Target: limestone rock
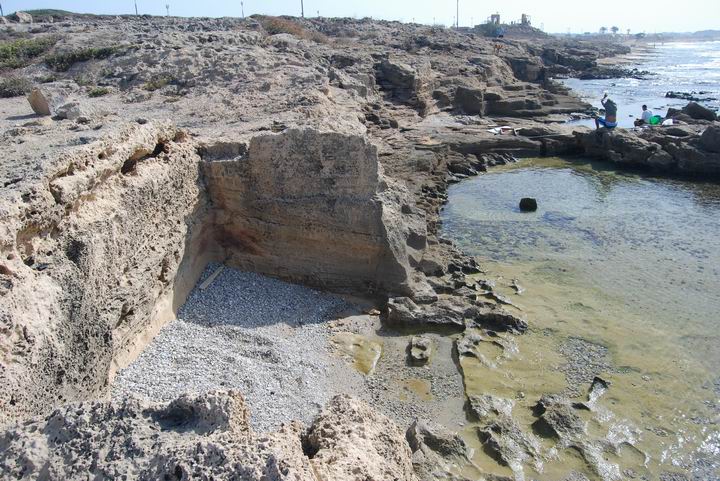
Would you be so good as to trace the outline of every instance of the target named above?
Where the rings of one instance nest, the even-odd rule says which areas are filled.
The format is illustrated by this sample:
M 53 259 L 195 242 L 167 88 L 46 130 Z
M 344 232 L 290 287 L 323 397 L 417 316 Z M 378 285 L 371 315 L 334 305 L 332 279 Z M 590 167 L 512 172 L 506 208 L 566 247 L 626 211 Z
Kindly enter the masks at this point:
M 481 421 L 497 415 L 511 416 L 514 401 L 510 399 L 506 399 L 489 394 L 485 394 L 481 395 L 471 395 L 467 398 L 472 411 Z
M 522 430 L 510 416 L 500 415 L 493 421 L 479 429 L 479 436 L 485 447 L 506 465 L 510 467 L 517 476 L 522 474 L 524 464 L 529 463 L 538 465 L 542 462 L 540 441 L 533 435 Z
M 235 392 L 215 392 L 196 396 L 184 396 L 166 405 L 142 403 L 132 399 L 120 403 L 90 402 L 57 408 L 49 417 L 38 417 L 10 427 L 0 434 L 0 468 L 5 475 L 74 480 L 86 479 L 88 472 L 100 472 L 112 479 L 186 479 L 203 478 L 261 480 L 315 480 L 324 479 L 352 480 L 379 479 L 416 480 L 411 463 L 411 453 L 402 433 L 393 422 L 358 401 L 345 397 L 333 398 L 308 431 L 306 447 L 315 453 L 311 460 L 304 454 L 302 426 L 296 423 L 284 426 L 279 431 L 258 436 L 249 427 L 249 412 L 241 395 Z
M 441 426 L 428 421 L 421 421 L 416 419 L 406 432 L 406 439 L 412 451 L 412 461 L 415 472 L 421 481 L 434 481 L 438 479 L 458 480 L 453 473 L 459 471 L 458 466 L 467 464 L 472 456 L 472 451 L 457 433 L 452 433 Z
M 28 101 L 33 111 L 37 114 L 47 116 L 52 115 L 52 97 L 47 93 L 38 88 L 33 88 L 31 92 L 28 95 Z
M 413 336 L 410 343 L 409 348 L 410 360 L 415 364 L 424 364 L 428 362 L 432 354 L 432 341 L 430 338 L 423 336 Z
M 462 86 L 458 86 L 456 90 L 454 99 L 456 107 L 467 114 L 474 115 L 484 115 L 485 113 L 484 93 L 481 89 Z
M 56 109 L 55 114 L 56 117 L 62 119 L 87 121 L 92 117 L 96 115 L 96 111 L 82 104 L 78 101 L 71 101 L 60 106 Z
M 29 14 L 24 12 L 19 11 L 14 14 L 14 15 L 17 21 L 20 23 L 32 24 L 33 23 L 33 19 L 32 15 Z
M 247 157 L 207 162 L 204 167 L 219 226 L 216 240 L 228 250 L 230 265 L 335 290 L 380 288 L 397 293 L 410 293 L 408 249 L 409 230 L 401 206 L 411 202 L 402 187 L 386 178 L 378 161 L 377 149 L 361 136 L 308 129 L 289 129 L 279 134 L 258 136 L 251 138 Z M 235 184 L 248 186 L 240 190 L 233 188 Z
M 416 480 L 412 465 L 410 448 L 402 432 L 390 419 L 374 411 L 367 405 L 343 395 L 334 397 L 312 424 L 306 436 L 307 447 L 313 454 L 310 462 L 318 479 L 360 481 L 370 479 L 385 480 L 412 481 Z

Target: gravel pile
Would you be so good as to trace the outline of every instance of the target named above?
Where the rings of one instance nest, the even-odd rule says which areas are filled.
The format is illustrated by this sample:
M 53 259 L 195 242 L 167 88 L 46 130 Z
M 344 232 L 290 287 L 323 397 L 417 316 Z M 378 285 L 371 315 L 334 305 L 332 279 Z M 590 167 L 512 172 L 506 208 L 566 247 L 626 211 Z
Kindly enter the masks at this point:
M 185 392 L 237 389 L 245 395 L 251 409 L 251 421 L 255 429 L 262 432 L 272 430 L 280 424 L 294 419 L 309 422 L 332 396 L 338 393 L 354 393 L 357 397 L 363 390 L 363 376 L 330 353 L 326 322 L 351 306 L 338 297 L 256 274 L 238 271 L 226 267 L 206 290 L 194 289 L 178 314 L 178 319 L 167 324 L 134 363 L 117 374 L 112 390 L 113 399 L 133 395 L 153 401 L 168 401 Z M 207 267 L 198 285 L 218 268 L 216 263 Z

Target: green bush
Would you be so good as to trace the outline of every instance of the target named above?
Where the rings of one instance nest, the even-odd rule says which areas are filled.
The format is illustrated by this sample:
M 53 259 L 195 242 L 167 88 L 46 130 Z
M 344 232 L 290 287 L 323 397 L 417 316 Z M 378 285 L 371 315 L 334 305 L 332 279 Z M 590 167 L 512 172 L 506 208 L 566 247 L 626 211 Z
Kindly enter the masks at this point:
M 0 98 L 10 98 L 24 95 L 32 90 L 32 84 L 28 79 L 17 77 L 9 77 L 7 78 L 0 78 Z
M 89 97 L 100 97 L 106 95 L 110 93 L 110 89 L 106 87 L 98 87 L 91 88 L 88 92 Z
M 33 59 L 41 55 L 50 49 L 58 41 L 53 37 L 40 37 L 42 38 L 21 39 L 0 43 L 0 68 L 10 68 L 14 69 L 24 67 L 30 64 Z
M 47 56 L 45 60 L 48 66 L 59 72 L 63 72 L 67 71 L 76 63 L 96 59 L 104 59 L 116 54 L 123 53 L 127 50 L 119 46 L 106 47 L 90 48 L 61 52 Z

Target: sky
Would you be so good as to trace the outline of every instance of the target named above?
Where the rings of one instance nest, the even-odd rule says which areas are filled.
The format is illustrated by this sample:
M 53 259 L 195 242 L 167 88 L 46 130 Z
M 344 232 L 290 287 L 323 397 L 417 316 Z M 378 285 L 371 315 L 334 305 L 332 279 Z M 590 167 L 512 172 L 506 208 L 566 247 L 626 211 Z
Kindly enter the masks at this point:
M 693 31 L 709 29 L 720 29 L 720 0 L 634 0 L 603 0 L 599 1 L 579 0 L 508 0 L 491 2 L 486 0 L 459 0 L 461 26 L 481 23 L 492 13 L 500 13 L 503 23 L 519 19 L 522 13 L 530 14 L 534 25 L 548 32 L 563 33 L 597 32 L 601 27 L 618 26 L 624 33 L 628 28 L 633 32 Z M 14 11 L 41 8 L 54 8 L 83 13 L 114 14 L 134 13 L 134 1 L 137 1 L 139 14 L 165 15 L 169 3 L 171 16 L 241 16 L 241 0 L 0 0 L 6 14 Z M 368 17 L 428 24 L 436 23 L 450 25 L 454 23 L 457 0 L 303 0 L 305 16 L 347 17 Z M 243 0 L 245 15 L 259 14 L 300 16 L 302 0 Z

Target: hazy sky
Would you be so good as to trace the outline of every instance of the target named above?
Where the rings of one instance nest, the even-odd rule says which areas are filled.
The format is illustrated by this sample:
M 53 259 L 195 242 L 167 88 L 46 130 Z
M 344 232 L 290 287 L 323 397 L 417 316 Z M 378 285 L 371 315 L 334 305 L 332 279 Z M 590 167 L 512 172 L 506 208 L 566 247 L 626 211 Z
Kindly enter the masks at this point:
M 534 25 L 551 32 L 573 32 L 596 31 L 602 26 L 610 27 L 616 24 L 623 31 L 629 28 L 634 32 L 677 31 L 691 31 L 709 29 L 720 29 L 720 0 L 602 0 L 598 1 L 578 0 L 509 0 L 491 2 L 484 0 L 460 0 L 460 26 L 469 26 L 471 22 L 480 23 L 492 13 L 499 12 L 504 21 L 519 19 L 522 12 L 531 15 Z M 318 11 L 323 16 L 369 17 L 431 24 L 434 20 L 450 26 L 454 21 L 456 0 L 304 0 L 305 16 L 316 16 Z M 171 15 L 188 16 L 241 16 L 241 0 L 137 0 L 139 12 L 156 15 L 165 14 L 165 5 L 169 3 Z M 18 10 L 40 8 L 55 8 L 87 13 L 117 14 L 134 12 L 134 0 L 0 0 L 6 14 Z M 300 0 L 243 0 L 245 14 L 300 15 Z

